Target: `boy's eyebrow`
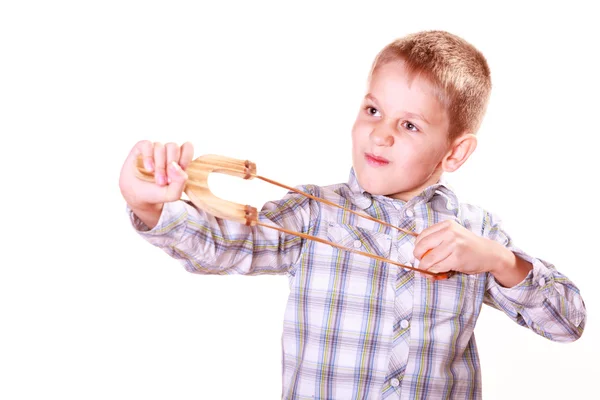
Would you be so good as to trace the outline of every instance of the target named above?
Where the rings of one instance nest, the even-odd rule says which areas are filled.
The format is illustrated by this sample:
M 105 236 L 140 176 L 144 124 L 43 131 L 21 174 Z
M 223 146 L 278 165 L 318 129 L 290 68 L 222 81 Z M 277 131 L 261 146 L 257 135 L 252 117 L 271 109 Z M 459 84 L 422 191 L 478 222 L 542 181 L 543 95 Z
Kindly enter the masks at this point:
M 420 114 L 404 111 L 404 115 L 405 114 L 412 119 L 418 119 L 424 122 L 429 125 L 431 125 L 427 119 L 425 119 L 425 117 Z M 378 103 L 374 96 L 369 93 L 365 96 L 365 99 L 367 99 L 374 103 L 374 104 L 378 106 Z

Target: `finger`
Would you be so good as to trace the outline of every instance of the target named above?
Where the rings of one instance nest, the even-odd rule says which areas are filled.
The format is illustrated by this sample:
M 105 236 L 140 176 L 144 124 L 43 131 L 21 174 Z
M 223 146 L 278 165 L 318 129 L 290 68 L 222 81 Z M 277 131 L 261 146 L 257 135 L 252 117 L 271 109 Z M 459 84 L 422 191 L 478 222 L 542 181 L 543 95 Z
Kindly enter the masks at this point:
M 422 278 L 429 279 L 427 280 L 432 280 L 432 276 L 428 275 L 430 274 L 419 273 L 419 276 Z
M 416 245 L 422 240 L 428 236 L 438 231 L 448 229 L 451 225 L 452 220 L 447 220 L 440 222 L 429 227 L 424 230 L 418 235 L 416 239 L 415 244 Z
M 167 167 L 168 171 L 171 181 L 167 187 L 166 201 L 174 201 L 180 199 L 186 182 L 188 178 L 187 173 L 181 168 L 177 162 L 173 161 Z
M 426 279 L 430 281 L 430 282 L 434 282 L 436 279 L 436 277 L 430 274 L 420 273 L 419 273 L 421 277 Z
M 136 158 L 141 155 L 144 163 L 144 167 L 148 172 L 152 172 L 154 170 L 153 153 L 154 153 L 153 149 L 153 145 L 151 141 L 147 140 L 142 140 L 137 143 L 134 147 L 132 151 L 133 155 L 132 159 L 133 163 L 136 163 Z
M 170 142 L 165 145 L 166 157 L 166 164 L 171 164 L 172 161 L 178 162 L 180 157 L 180 147 L 175 143 Z
M 179 164 L 183 170 L 185 170 L 192 160 L 194 151 L 193 146 L 190 142 L 186 142 L 181 146 Z
M 445 280 L 449 279 L 452 275 L 453 270 L 448 270 L 450 271 L 446 271 L 434 272 L 437 274 L 435 275 L 420 273 L 419 272 L 420 276 L 425 278 L 432 282 L 440 281 L 441 280 Z
M 429 234 L 416 243 L 414 248 L 413 253 L 416 259 L 421 260 L 424 256 L 427 251 L 433 249 L 438 246 L 443 242 L 445 237 L 444 230 L 439 230 Z
M 419 263 L 419 269 L 424 270 L 429 270 L 433 272 L 433 269 L 449 257 L 452 253 L 453 248 L 452 243 L 442 242 L 441 244 L 432 249 L 427 251 Z
M 455 259 L 456 258 L 451 255 L 446 258 L 433 266 L 429 269 L 429 271 L 435 273 L 439 273 L 453 271 L 459 271 L 459 267 L 456 263 Z
M 165 145 L 166 159 L 166 164 L 167 166 L 174 162 L 178 162 L 180 158 L 180 147 L 176 144 L 171 142 Z M 166 172 L 167 176 L 167 183 L 171 184 L 171 169 L 167 168 Z
M 158 142 L 154 144 L 154 152 L 155 174 L 155 179 L 157 184 L 162 186 L 167 183 L 166 176 L 166 155 L 165 146 Z

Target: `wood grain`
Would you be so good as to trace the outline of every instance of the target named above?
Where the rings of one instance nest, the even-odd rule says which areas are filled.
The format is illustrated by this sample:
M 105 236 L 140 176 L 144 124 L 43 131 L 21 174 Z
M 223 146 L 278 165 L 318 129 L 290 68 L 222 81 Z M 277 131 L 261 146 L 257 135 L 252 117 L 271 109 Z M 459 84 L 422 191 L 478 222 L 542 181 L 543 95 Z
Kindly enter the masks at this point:
M 235 176 L 246 179 L 253 179 L 256 175 L 256 165 L 250 161 L 237 159 L 216 155 L 203 155 L 193 160 L 186 169 L 188 176 L 184 190 L 194 205 L 214 216 L 251 226 L 256 225 L 258 214 L 257 209 L 248 205 L 243 205 L 222 199 L 214 195 L 208 187 L 208 177 L 210 173 L 220 173 Z M 139 178 L 146 181 L 154 182 L 154 174 L 145 170 L 141 155 L 137 160 L 137 166 L 136 173 Z

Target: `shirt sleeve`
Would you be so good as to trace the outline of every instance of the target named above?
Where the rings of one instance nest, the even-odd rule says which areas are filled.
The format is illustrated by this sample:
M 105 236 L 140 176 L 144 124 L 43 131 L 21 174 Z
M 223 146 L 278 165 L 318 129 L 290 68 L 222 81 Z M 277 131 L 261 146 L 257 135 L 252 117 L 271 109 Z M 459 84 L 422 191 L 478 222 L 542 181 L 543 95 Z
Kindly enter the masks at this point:
M 239 223 L 215 217 L 196 207 L 188 199 L 165 203 L 159 220 L 155 228 L 149 229 L 127 206 L 127 211 L 132 225 L 136 232 L 151 244 L 163 250 L 170 256 L 180 261 L 188 272 L 209 275 L 239 274 L 244 275 L 279 274 L 291 273 L 299 259 L 304 240 L 297 236 L 283 233 L 274 229 L 257 226 L 250 227 Z M 288 230 L 306 233 L 309 229 L 311 214 L 310 208 L 311 204 L 307 197 L 294 193 L 289 193 L 283 199 L 266 203 L 258 214 L 259 221 L 267 224 L 279 226 Z
M 483 236 L 496 241 L 502 244 L 516 255 L 532 264 L 533 268 L 522 282 L 510 288 L 506 288 L 497 282 L 492 274 L 488 273 L 486 285 L 485 303 L 504 312 L 512 319 L 520 325 L 528 327 L 538 334 L 554 341 L 563 342 L 569 342 L 577 340 L 582 335 L 586 320 L 586 308 L 579 290 L 572 281 L 562 274 L 551 264 L 543 260 L 530 256 L 515 246 L 510 237 L 501 227 L 501 223 L 493 214 L 486 212 L 484 216 Z

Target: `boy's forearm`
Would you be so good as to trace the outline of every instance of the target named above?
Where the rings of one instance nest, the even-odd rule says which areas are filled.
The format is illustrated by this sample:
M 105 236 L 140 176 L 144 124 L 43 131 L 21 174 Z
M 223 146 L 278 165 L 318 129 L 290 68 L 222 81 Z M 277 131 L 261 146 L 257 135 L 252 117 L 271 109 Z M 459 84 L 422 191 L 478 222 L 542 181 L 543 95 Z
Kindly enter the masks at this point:
M 530 258 L 523 253 L 523 258 L 507 247 L 495 252 L 495 267 L 490 271 L 489 284 L 486 294 L 487 303 L 503 311 L 521 325 L 526 325 L 536 333 L 554 341 L 563 342 L 571 342 L 578 339 L 582 335 L 586 320 L 586 310 L 578 288 L 562 274 L 555 270 L 554 266 L 542 260 Z M 528 276 L 532 272 L 531 279 L 527 282 Z M 531 262 L 535 262 L 535 270 L 532 274 L 534 267 Z M 525 257 L 533 261 L 526 261 Z
M 150 205 L 138 206 L 129 205 L 132 211 L 149 229 L 153 229 L 157 224 L 160 218 L 164 204 L 148 204 Z
M 496 268 L 490 271 L 498 283 L 505 287 L 509 288 L 514 286 L 523 281 L 528 274 L 533 269 L 533 265 L 519 257 L 510 250 L 504 247 L 504 251 L 500 254 L 500 261 L 495 264 Z

